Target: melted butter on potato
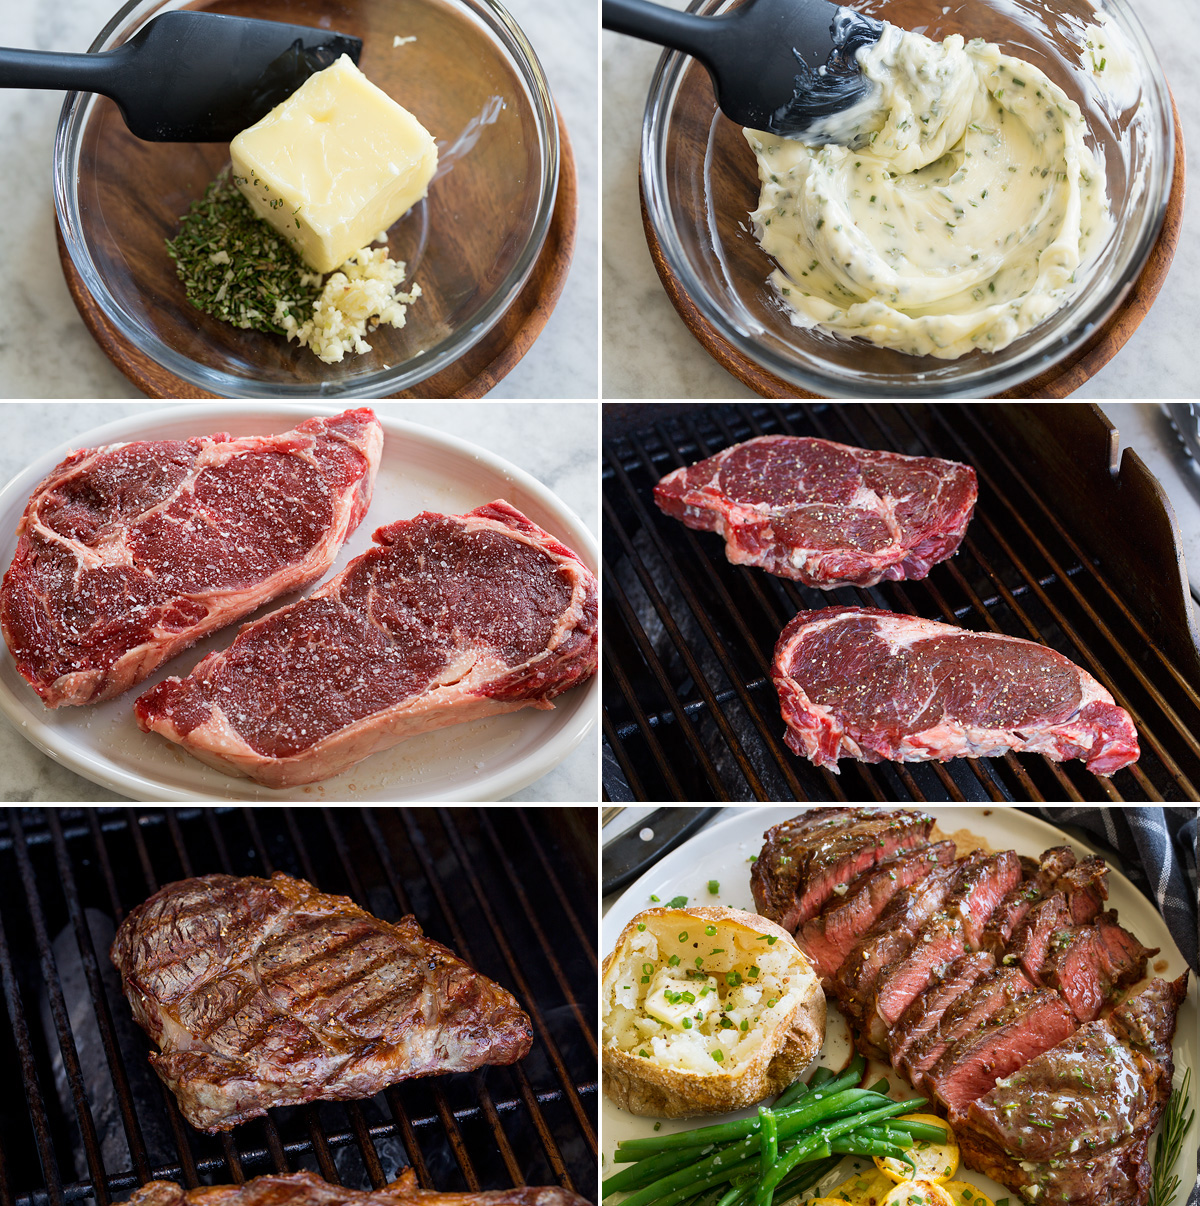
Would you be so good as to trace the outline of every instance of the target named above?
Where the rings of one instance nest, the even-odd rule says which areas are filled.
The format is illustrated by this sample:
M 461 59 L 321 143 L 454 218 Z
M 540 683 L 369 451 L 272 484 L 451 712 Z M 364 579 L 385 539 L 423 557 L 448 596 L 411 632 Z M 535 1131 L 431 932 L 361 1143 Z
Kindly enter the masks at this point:
M 719 907 L 700 907 L 692 909 L 648 909 L 626 926 L 604 966 L 603 989 L 604 1092 L 622 1108 L 641 1114 L 671 1117 L 738 1109 L 783 1090 L 817 1055 L 824 1037 L 825 1001 L 816 976 L 790 934 L 755 914 Z

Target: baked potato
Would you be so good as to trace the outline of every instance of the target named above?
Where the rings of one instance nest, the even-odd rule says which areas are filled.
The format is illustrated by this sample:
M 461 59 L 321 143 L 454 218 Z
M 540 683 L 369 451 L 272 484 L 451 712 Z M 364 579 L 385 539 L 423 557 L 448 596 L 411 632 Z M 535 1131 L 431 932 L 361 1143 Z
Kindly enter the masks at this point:
M 824 1041 L 826 1006 L 819 979 L 791 935 L 762 916 L 725 907 L 707 906 L 690 908 L 654 908 L 636 915 L 624 929 L 602 968 L 602 1063 L 604 1092 L 616 1105 L 634 1114 L 673 1118 L 737 1110 L 782 1092 L 817 1055 Z

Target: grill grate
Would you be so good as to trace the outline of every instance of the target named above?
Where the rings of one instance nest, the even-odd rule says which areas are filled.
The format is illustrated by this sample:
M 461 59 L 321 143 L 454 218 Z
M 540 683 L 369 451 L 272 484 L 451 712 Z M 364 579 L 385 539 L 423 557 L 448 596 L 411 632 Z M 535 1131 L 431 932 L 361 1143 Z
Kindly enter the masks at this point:
M 352 1188 L 379 1188 L 411 1164 L 423 1186 L 449 1191 L 557 1183 L 591 1196 L 596 1190 L 596 1062 L 592 994 L 572 987 L 596 982 L 594 851 L 581 851 L 578 837 L 595 829 L 592 810 L 240 809 L 236 810 L 11 810 L 0 826 L 0 1109 L 0 1206 L 37 1206 L 89 1201 L 101 1206 L 152 1178 L 187 1184 L 238 1182 L 263 1173 L 309 1170 Z M 129 910 L 166 882 L 198 873 L 269 874 L 276 869 L 300 876 L 391 921 L 413 911 L 426 932 L 512 991 L 533 1020 L 536 1041 L 528 1058 L 513 1066 L 404 1082 L 366 1101 L 283 1107 L 215 1139 L 189 1127 L 145 1059 L 152 1046 L 133 1021 L 107 954 L 113 933 Z M 557 918 L 555 946 L 543 918 Z
M 1053 483 L 1033 483 L 982 423 L 978 406 L 806 403 L 662 408 L 655 423 L 617 431 L 605 440 L 603 487 L 605 621 L 603 715 L 605 799 L 615 800 L 734 800 L 1021 801 L 1194 800 L 1200 797 L 1200 692 L 1149 634 L 1100 565 L 1088 557 L 1049 504 Z M 1037 755 L 872 766 L 843 759 L 841 776 L 813 767 L 787 750 L 769 670 L 775 639 L 796 611 L 835 604 L 872 606 L 1038 641 L 1058 650 L 1095 675 L 1132 714 L 1140 736 L 1142 759 L 1108 780 L 1093 776 L 1078 762 L 1055 764 Z M 688 529 L 656 510 L 651 489 L 664 474 L 743 440 L 763 434 L 811 435 L 854 445 L 966 461 L 979 473 L 980 499 L 960 551 L 921 581 L 822 591 L 726 562 L 721 537 Z

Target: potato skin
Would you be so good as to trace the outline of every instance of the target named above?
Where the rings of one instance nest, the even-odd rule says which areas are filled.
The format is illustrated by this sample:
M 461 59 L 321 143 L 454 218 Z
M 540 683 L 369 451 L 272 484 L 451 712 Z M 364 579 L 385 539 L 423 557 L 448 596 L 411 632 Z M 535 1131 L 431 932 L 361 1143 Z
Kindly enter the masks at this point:
M 607 1000 L 610 970 L 616 969 L 617 957 L 639 925 L 670 916 L 697 919 L 719 926 L 738 926 L 756 934 L 772 934 L 789 945 L 797 971 L 807 979 L 795 1008 L 768 1027 L 773 1033 L 752 1058 L 738 1071 L 703 1075 L 684 1069 L 662 1067 L 649 1060 L 620 1050 L 608 1043 L 602 1044 L 602 1085 L 605 1095 L 620 1108 L 637 1115 L 670 1118 L 734 1111 L 780 1094 L 818 1055 L 825 1038 L 826 1002 L 820 982 L 792 935 L 771 921 L 754 913 L 718 906 L 699 906 L 681 909 L 656 908 L 641 912 L 624 927 L 612 952 L 607 955 L 602 966 L 602 997 Z

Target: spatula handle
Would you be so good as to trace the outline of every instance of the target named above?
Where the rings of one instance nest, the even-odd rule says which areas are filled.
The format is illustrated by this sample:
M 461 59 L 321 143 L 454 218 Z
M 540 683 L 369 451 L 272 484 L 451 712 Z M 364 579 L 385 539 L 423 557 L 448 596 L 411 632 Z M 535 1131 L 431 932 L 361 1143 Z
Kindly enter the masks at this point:
M 711 49 L 714 32 L 713 19 L 673 10 L 646 0 L 603 0 L 602 21 L 604 28 L 683 51 L 703 61 L 707 61 L 707 51 Z
M 0 87 L 99 92 L 107 95 L 114 81 L 114 73 L 117 68 L 112 52 L 86 54 L 34 51 L 22 49 L 0 48 Z

